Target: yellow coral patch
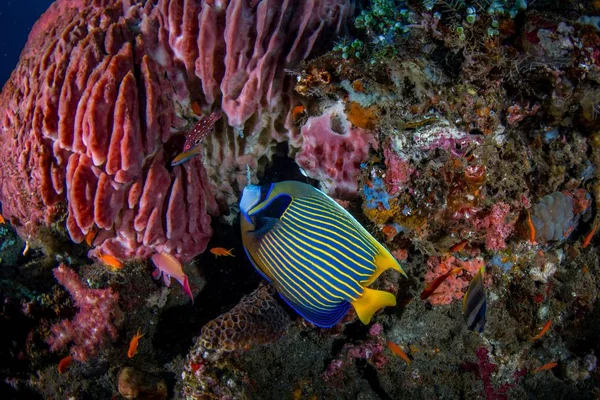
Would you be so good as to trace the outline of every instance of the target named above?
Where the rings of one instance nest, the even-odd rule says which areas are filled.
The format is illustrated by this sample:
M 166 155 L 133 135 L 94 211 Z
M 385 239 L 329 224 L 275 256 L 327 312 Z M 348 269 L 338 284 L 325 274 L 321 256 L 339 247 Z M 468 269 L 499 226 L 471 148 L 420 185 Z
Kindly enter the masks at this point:
M 372 107 L 365 108 L 361 106 L 355 102 L 351 102 L 349 108 L 346 112 L 348 120 L 355 126 L 360 128 L 367 129 L 373 129 L 375 126 L 378 118 L 377 116 L 376 107 L 372 106 Z

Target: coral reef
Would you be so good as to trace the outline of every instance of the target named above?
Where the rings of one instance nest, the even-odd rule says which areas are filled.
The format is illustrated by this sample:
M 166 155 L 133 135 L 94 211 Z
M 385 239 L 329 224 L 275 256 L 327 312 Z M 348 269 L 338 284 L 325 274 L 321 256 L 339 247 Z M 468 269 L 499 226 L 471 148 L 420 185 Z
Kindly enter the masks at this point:
M 600 212 L 600 33 L 595 2 L 491 1 L 314 0 L 302 2 L 266 0 L 196 1 L 58 0 L 34 28 L 20 63 L 0 96 L 0 155 L 5 162 L 0 172 L 2 210 L 28 244 L 18 241 L 9 223 L 1 228 L 0 329 L 10 337 L 0 348 L 0 372 L 13 397 L 184 397 L 192 399 L 418 399 L 599 398 L 598 333 L 600 326 Z M 385 271 L 373 286 L 396 295 L 396 306 L 383 309 L 364 327 L 352 312 L 330 329 L 317 328 L 295 314 L 260 278 L 244 254 L 237 223 L 239 189 L 248 183 L 268 184 L 292 178 L 323 188 L 400 261 L 407 277 Z M 483 332 L 469 331 L 461 301 L 476 271 L 484 271 L 485 325 Z M 223 115 L 203 140 L 201 155 L 172 168 L 187 132 L 203 114 Z M 158 273 L 179 279 L 184 288 L 171 291 L 151 278 L 152 265 L 143 259 L 154 256 Z M 85 254 L 101 259 L 110 254 L 129 261 L 115 267 L 89 262 Z M 233 257 L 216 257 L 203 249 L 234 248 Z M 90 245 L 61 246 L 56 243 L 65 236 Z M 59 347 L 79 361 L 67 367 Z M 137 353 L 128 349 L 137 332 L 145 334 L 137 343 Z M 54 273 L 71 297 L 50 276 L 57 261 L 63 263 Z
M 262 156 L 270 157 L 271 136 L 288 134 L 287 128 L 273 128 L 286 118 L 291 105 L 283 69 L 293 68 L 310 54 L 318 38 L 330 30 L 337 33 L 354 9 L 350 1 L 321 1 L 296 7 L 286 3 L 234 1 L 224 6 L 208 1 L 196 3 L 162 0 L 154 4 L 138 1 L 74 2 L 59 0 L 39 19 L 22 54 L 21 61 L 2 91 L 2 157 L 5 161 L 0 177 L 3 209 L 23 237 L 35 239 L 40 228 L 65 219 L 70 238 L 78 243 L 96 232 L 92 257 L 107 253 L 122 259 L 148 256 L 155 252 L 171 253 L 186 262 L 204 250 L 211 235 L 210 216 L 219 212 L 214 196 L 224 198 L 222 190 L 231 190 L 231 179 L 239 172 L 238 162 L 247 162 L 219 152 L 196 158 L 171 170 L 166 167 L 177 151 L 181 131 L 195 118 L 191 108 L 197 102 L 206 110 L 220 106 L 228 119 L 216 134 L 227 142 L 227 125 L 251 135 L 261 136 L 262 145 L 254 139 L 233 149 L 221 142 L 222 148 L 250 155 L 252 168 Z M 226 177 L 209 168 L 212 184 L 202 163 L 225 169 Z M 216 145 L 209 140 L 206 148 Z
M 112 340 L 116 339 L 118 335 L 116 325 L 122 316 L 118 305 L 119 295 L 110 289 L 91 289 L 86 287 L 75 272 L 63 264 L 53 270 L 56 279 L 71 295 L 78 310 L 77 315 L 71 320 L 64 320 L 50 327 L 52 334 L 47 340 L 51 351 L 55 352 L 61 350 L 72 342 L 70 353 L 76 361 L 85 362 L 90 358 L 94 356 Z
M 377 143 L 373 134 L 358 127 L 352 127 L 352 123 L 348 120 L 341 103 L 337 103 L 326 109 L 321 116 L 309 118 L 301 129 L 302 145 L 300 150 L 295 157 L 296 162 L 306 173 L 308 177 L 319 181 L 323 190 L 336 198 L 345 199 L 356 197 L 358 189 L 357 183 L 360 173 L 360 166 L 368 157 L 370 145 L 377 148 Z
M 242 299 L 239 304 L 230 311 L 209 322 L 203 327 L 198 342 L 204 349 L 222 351 L 233 351 L 239 349 L 245 349 L 253 345 L 260 345 L 274 342 L 284 333 L 290 321 L 286 313 L 277 303 L 273 296 L 276 292 L 269 286 L 264 285 Z
M 535 240 L 540 243 L 552 241 L 561 241 L 567 238 L 571 233 L 577 224 L 579 218 L 579 214 L 587 211 L 587 206 L 583 205 L 583 209 L 576 209 L 574 203 L 573 194 L 569 193 L 555 192 L 545 196 L 537 203 L 532 205 L 531 216 L 532 223 L 535 228 Z M 589 195 L 583 193 L 584 197 Z
M 427 300 L 433 305 L 440 305 L 449 304 L 455 300 L 462 298 L 469 284 L 469 280 L 466 279 L 465 273 L 472 277 L 485 263 L 481 257 L 477 257 L 473 259 L 464 261 L 451 256 L 438 257 L 432 256 L 427 261 L 427 271 L 425 275 L 425 287 L 432 282 L 438 277 L 457 267 L 463 268 L 463 274 L 450 276 L 444 280 L 432 295 Z
M 228 353 L 235 351 L 247 351 L 254 346 L 274 343 L 284 335 L 290 323 L 290 319 L 287 314 L 274 298 L 275 291 L 270 285 L 263 285 L 253 292 L 246 296 L 230 311 L 209 322 L 202 328 L 202 332 L 188 356 L 183 377 L 184 386 L 183 391 L 187 398 L 204 398 L 211 396 L 221 398 L 246 398 L 243 382 L 248 375 L 237 367 Z M 224 384 L 223 376 L 228 376 L 228 382 Z

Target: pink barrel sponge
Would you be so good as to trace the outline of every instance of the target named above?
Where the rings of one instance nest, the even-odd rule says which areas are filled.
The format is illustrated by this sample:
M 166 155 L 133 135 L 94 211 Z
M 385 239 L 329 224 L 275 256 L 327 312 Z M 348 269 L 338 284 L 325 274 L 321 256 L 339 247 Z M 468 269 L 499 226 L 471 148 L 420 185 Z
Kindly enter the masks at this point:
M 358 182 L 360 174 L 361 163 L 367 160 L 370 146 L 377 148 L 377 142 L 373 134 L 369 131 L 353 127 L 347 118 L 342 103 L 337 104 L 325 110 L 322 115 L 309 118 L 301 130 L 302 138 L 302 146 L 296 157 L 297 164 L 306 172 L 309 177 L 320 181 L 324 191 L 336 198 L 349 199 L 356 197 L 358 190 Z
M 172 158 L 181 148 L 180 135 L 191 122 L 190 103 L 197 102 L 206 110 L 222 108 L 231 124 L 241 129 L 247 120 L 260 121 L 262 110 L 278 112 L 284 85 L 284 68 L 293 67 L 309 55 L 319 37 L 340 30 L 352 11 L 351 0 L 329 0 L 300 2 L 235 0 L 227 2 L 215 1 L 57 0 L 33 28 L 18 65 L 0 95 L 0 157 L 3 161 L 0 177 L 0 198 L 5 216 L 9 217 L 22 236 L 35 238 L 41 227 L 64 221 L 71 239 L 79 243 L 97 233 L 91 255 L 110 254 L 122 259 L 137 257 L 145 258 L 156 252 L 168 253 L 185 262 L 204 251 L 212 234 L 210 214 L 218 214 L 213 182 L 209 182 L 201 155 L 176 168 L 170 166 Z

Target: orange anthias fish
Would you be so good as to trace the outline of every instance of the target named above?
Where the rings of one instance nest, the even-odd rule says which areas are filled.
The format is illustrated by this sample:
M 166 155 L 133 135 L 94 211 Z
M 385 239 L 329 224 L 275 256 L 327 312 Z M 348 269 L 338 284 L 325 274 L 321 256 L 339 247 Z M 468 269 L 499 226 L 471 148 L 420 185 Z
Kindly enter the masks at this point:
M 454 245 L 450 248 L 450 252 L 459 252 L 463 250 L 466 246 L 468 243 L 468 241 L 466 240 L 462 240 L 464 241 L 458 243 Z
M 98 232 L 97 231 L 95 228 L 91 228 L 88 232 L 85 237 L 85 241 L 88 246 L 93 247 L 93 240 L 95 239 Z
M 115 257 L 109 254 L 100 254 L 98 257 L 102 263 L 115 269 L 119 269 L 119 270 L 123 268 L 123 263 L 120 261 Z
M 0 214 L 0 224 L 5 224 L 6 222 L 6 221 L 2 214 Z
M 213 254 L 217 257 L 222 256 L 227 256 L 236 257 L 232 254 L 232 250 L 233 252 L 234 248 L 232 248 L 228 250 L 224 248 L 220 247 L 216 247 L 209 250 Z
M 184 273 L 182 265 L 177 258 L 167 253 L 159 253 L 153 255 L 151 258 L 156 268 L 152 275 L 154 279 L 158 279 L 162 276 L 164 282 L 167 287 L 170 287 L 171 277 L 173 277 L 180 283 L 183 288 L 185 293 L 189 296 L 193 305 L 194 297 L 190 287 L 187 275 Z
M 598 223 L 595 223 L 593 226 L 592 230 L 585 236 L 584 241 L 582 245 L 582 248 L 586 248 L 590 243 L 598 227 Z
M 133 336 L 130 342 L 128 352 L 127 351 L 128 358 L 130 358 L 134 357 L 137 353 L 137 351 L 139 343 L 139 339 L 145 335 L 141 333 L 139 327 L 137 333 Z
M 549 329 L 552 323 L 552 320 L 548 320 L 543 327 L 539 333 L 535 336 L 531 338 L 531 341 L 534 342 L 540 339 Z
M 387 346 L 392 352 L 394 354 L 398 356 L 404 360 L 408 365 L 410 365 L 412 361 L 409 357 L 398 345 L 391 341 L 387 341 Z
M 529 229 L 529 235 L 530 243 L 535 244 L 535 240 L 536 232 L 535 225 L 534 227 L 531 217 L 529 209 L 527 212 L 528 217 L 527 221 Z
M 58 373 L 61 374 L 63 373 L 69 368 L 73 361 L 73 359 L 71 355 L 69 355 L 60 360 L 60 361 L 58 365 Z
M 534 374 L 539 372 L 551 369 L 557 366 L 559 364 L 556 362 L 549 362 L 539 367 L 533 371 Z
M 430 297 L 439 286 L 449 277 L 458 273 L 464 269 L 462 267 L 458 267 L 453 269 L 438 277 L 425 288 L 419 297 L 423 300 L 425 300 Z

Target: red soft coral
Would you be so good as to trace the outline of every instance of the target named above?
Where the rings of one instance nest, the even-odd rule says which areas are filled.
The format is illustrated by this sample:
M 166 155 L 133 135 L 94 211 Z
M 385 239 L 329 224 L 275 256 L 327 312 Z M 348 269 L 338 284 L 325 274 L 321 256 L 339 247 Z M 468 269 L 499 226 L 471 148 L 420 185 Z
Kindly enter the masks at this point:
M 79 311 L 74 319 L 61 321 L 51 327 L 52 335 L 47 340 L 52 352 L 60 350 L 72 342 L 71 354 L 75 360 L 85 362 L 88 358 L 96 355 L 104 346 L 108 338 L 114 340 L 118 337 L 114 321 L 120 313 L 118 305 L 119 297 L 112 289 L 90 289 L 83 284 L 77 274 L 71 269 L 62 264 L 53 270 L 54 276 L 65 288 L 71 295 Z
M 481 257 L 477 257 L 469 260 L 463 261 L 451 256 L 440 257 L 432 256 L 427 261 L 428 270 L 425 276 L 425 285 L 428 285 L 440 276 L 455 268 L 461 267 L 472 276 L 485 264 Z M 469 280 L 465 279 L 464 274 L 452 275 L 445 279 L 435 291 L 427 300 L 433 305 L 443 305 L 452 303 L 453 301 L 462 297 L 469 284 Z

